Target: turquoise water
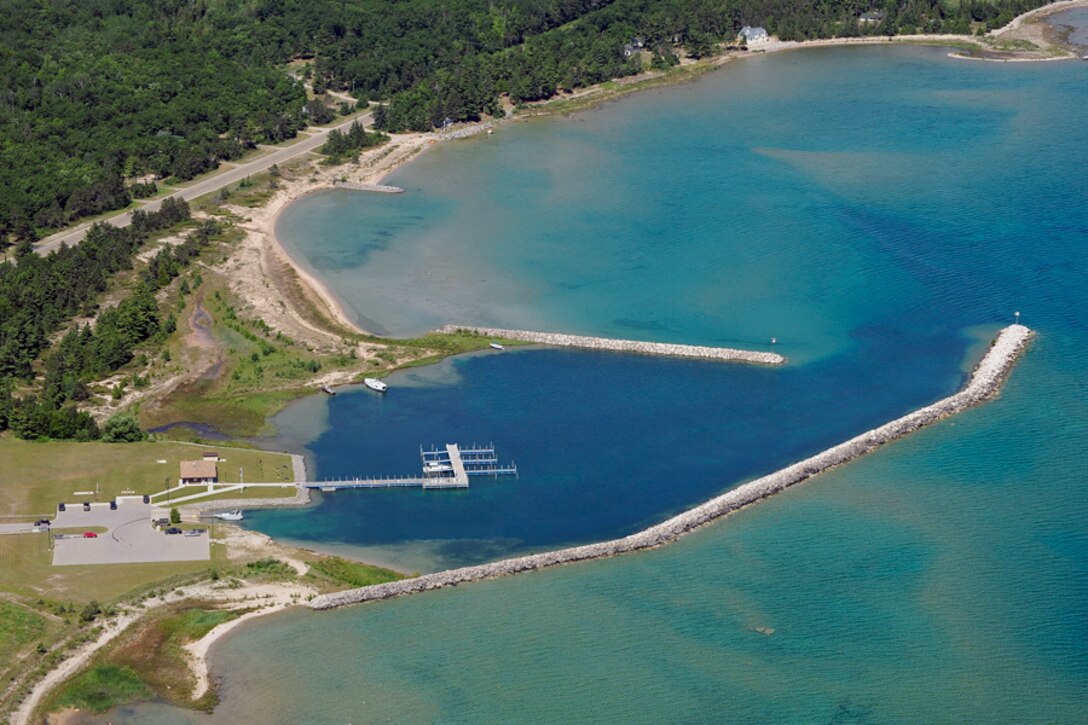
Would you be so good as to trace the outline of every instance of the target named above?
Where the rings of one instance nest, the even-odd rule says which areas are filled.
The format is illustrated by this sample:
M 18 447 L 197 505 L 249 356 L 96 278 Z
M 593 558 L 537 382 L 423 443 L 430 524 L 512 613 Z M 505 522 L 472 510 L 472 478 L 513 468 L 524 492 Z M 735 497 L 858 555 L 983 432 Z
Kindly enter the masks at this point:
M 494 137 L 441 146 L 393 177 L 410 192 L 394 198 L 337 193 L 313 196 L 290 209 L 280 228 L 289 243 L 371 327 L 404 334 L 445 322 L 481 322 L 690 342 L 761 344 L 776 335 L 793 364 L 781 371 L 550 350 L 480 355 L 395 377 L 385 399 L 360 393 L 305 401 L 281 417 L 281 433 L 308 448 L 321 475 L 412 470 L 418 444 L 493 439 L 523 470 L 522 478 L 451 494 L 334 494 L 317 511 L 254 515 L 261 531 L 426 567 L 624 532 L 955 389 L 993 331 L 1018 309 L 1041 334 L 1001 398 L 660 550 L 325 614 L 294 612 L 249 626 L 214 650 L 212 668 L 223 676 L 222 703 L 210 719 L 152 705 L 111 713 L 112 721 L 427 722 L 1083 722 L 1088 720 L 1088 467 L 1081 458 L 1088 438 L 1088 297 L 1082 287 L 1088 264 L 1088 128 L 1077 120 L 1088 105 L 1088 66 L 1082 63 L 994 64 L 951 60 L 935 48 L 851 48 L 780 54 L 735 64 L 694 84 L 631 98 L 588 113 L 502 128 Z M 575 476 L 561 456 L 569 449 L 583 454 L 589 471 Z

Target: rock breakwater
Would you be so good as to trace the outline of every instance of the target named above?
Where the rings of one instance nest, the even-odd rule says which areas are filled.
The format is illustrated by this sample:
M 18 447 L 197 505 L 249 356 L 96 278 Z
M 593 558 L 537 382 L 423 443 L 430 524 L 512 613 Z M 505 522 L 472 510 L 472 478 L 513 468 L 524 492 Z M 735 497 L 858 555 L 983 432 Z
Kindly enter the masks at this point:
M 332 185 L 337 188 L 380 193 L 397 194 L 404 193 L 404 189 L 399 187 L 387 185 L 358 183 L 359 182 L 337 181 Z
M 849 462 L 887 443 L 982 402 L 997 394 L 1033 333 L 1025 326 L 1013 325 L 1003 329 L 973 372 L 966 386 L 957 393 L 846 441 L 811 457 L 740 486 L 648 529 L 619 539 L 435 573 L 390 583 L 319 596 L 308 603 L 313 609 L 325 609 L 377 600 L 582 561 L 659 547 L 713 521 L 805 481 L 818 474 Z
M 738 349 L 614 339 L 563 334 L 494 328 L 447 325 L 438 331 L 445 333 L 466 331 L 485 336 L 556 346 L 613 351 L 629 353 L 740 362 L 770 365 L 782 365 L 787 359 L 777 353 L 742 350 Z

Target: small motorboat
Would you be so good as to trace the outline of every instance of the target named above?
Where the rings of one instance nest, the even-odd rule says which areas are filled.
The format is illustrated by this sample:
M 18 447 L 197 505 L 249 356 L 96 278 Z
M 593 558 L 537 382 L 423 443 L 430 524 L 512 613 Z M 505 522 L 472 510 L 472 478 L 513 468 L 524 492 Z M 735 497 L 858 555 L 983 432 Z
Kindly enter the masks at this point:
M 321 391 L 330 396 L 335 396 L 336 392 L 328 385 L 324 385 L 321 387 Z
M 364 379 L 364 384 L 369 388 L 380 393 L 384 393 L 388 390 L 388 385 L 379 379 L 369 377 Z
M 226 521 L 238 521 L 243 520 L 243 514 L 241 510 L 235 510 L 216 514 L 215 513 L 215 518 Z
M 503 350 L 505 347 L 501 344 L 497 342 L 490 342 L 489 344 L 490 348 L 497 350 Z

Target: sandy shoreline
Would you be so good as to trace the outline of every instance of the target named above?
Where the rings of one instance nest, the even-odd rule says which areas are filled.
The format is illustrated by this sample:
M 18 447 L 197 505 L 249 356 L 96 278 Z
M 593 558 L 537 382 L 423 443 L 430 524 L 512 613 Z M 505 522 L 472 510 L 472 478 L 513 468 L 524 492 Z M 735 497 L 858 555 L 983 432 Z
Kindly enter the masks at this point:
M 274 231 L 278 217 L 292 203 L 310 194 L 335 188 L 335 182 L 344 180 L 364 184 L 382 184 L 388 176 L 438 143 L 464 138 L 524 118 L 515 116 L 466 126 L 444 134 L 392 134 L 389 143 L 360 155 L 359 164 L 348 164 L 322 169 L 307 180 L 288 183 L 264 206 L 254 210 L 245 210 L 252 218 L 247 228 L 258 251 L 288 265 L 314 296 L 320 300 L 331 319 L 344 328 L 359 334 L 372 335 L 352 319 L 342 302 L 328 286 L 289 253 Z M 805 41 L 772 41 L 754 48 L 751 52 L 727 53 L 706 61 L 711 70 L 727 65 L 730 61 L 770 53 L 836 46 L 904 44 L 971 44 L 986 51 L 982 38 L 970 35 L 940 34 L 834 38 Z M 1046 31 L 1033 22 L 1031 32 L 1023 33 L 1024 24 L 1067 9 L 1088 6 L 1088 0 L 1060 0 L 1021 15 L 1004 27 L 988 33 L 985 38 L 991 40 L 1027 40 L 1044 46 L 1039 52 L 1063 51 L 1064 55 L 993 57 L 964 55 L 957 52 L 948 53 L 951 57 L 992 62 L 1041 62 L 1076 59 L 1077 55 L 1053 44 L 1044 35 Z M 594 86 L 565 97 L 561 96 L 535 105 L 536 111 L 531 115 L 547 115 L 549 103 L 592 96 Z M 659 77 L 661 72 L 651 71 L 620 80 L 630 84 Z M 307 325 L 312 331 L 327 335 L 328 331 L 314 330 L 312 325 Z
M 28 725 L 34 712 L 47 694 L 89 664 L 98 651 L 116 639 L 147 614 L 161 607 L 188 599 L 210 600 L 230 608 L 261 608 L 213 629 L 199 641 L 185 648 L 195 656 L 189 661 L 202 695 L 207 689 L 209 681 L 205 656 L 212 645 L 241 621 L 296 605 L 317 594 L 316 590 L 304 585 L 274 584 L 260 584 L 231 588 L 223 583 L 212 584 L 208 582 L 167 593 L 160 597 L 153 597 L 102 623 L 103 631 L 96 639 L 77 648 L 70 656 L 38 682 L 11 716 L 11 725 Z M 78 711 L 65 711 L 65 717 L 73 717 Z
M 283 211 L 292 203 L 311 194 L 336 188 L 337 183 L 380 184 L 384 178 L 434 145 L 450 138 L 460 138 L 483 129 L 493 124 L 480 124 L 444 135 L 412 133 L 391 135 L 390 142 L 360 154 L 358 162 L 319 168 L 305 179 L 286 181 L 268 202 L 257 208 L 230 208 L 245 220 L 241 225 L 247 234 L 232 266 L 231 285 L 240 298 L 256 308 L 258 315 L 270 323 L 298 336 L 337 343 L 342 336 L 309 322 L 295 305 L 281 305 L 283 295 L 270 294 L 268 279 L 277 277 L 274 271 L 277 264 L 289 267 L 319 311 L 344 331 L 362 335 L 373 335 L 354 320 L 341 301 L 326 284 L 289 253 L 276 232 L 276 224 Z

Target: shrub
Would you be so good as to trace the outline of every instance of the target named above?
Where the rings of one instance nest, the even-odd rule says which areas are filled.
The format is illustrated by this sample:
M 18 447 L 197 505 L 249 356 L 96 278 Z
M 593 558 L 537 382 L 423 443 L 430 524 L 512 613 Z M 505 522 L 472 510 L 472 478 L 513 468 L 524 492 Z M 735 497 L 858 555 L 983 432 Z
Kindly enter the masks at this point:
M 134 442 L 144 440 L 146 435 L 133 415 L 126 413 L 120 413 L 108 419 L 103 425 L 101 439 L 106 442 Z

